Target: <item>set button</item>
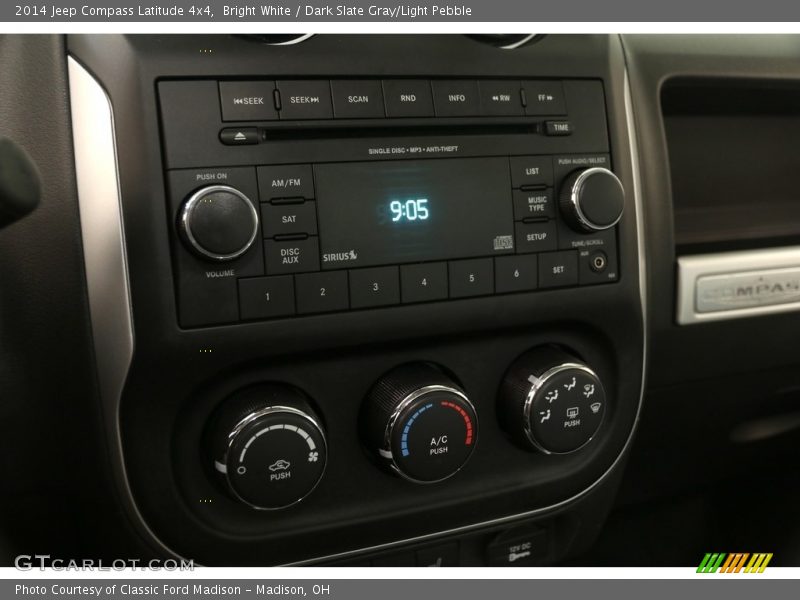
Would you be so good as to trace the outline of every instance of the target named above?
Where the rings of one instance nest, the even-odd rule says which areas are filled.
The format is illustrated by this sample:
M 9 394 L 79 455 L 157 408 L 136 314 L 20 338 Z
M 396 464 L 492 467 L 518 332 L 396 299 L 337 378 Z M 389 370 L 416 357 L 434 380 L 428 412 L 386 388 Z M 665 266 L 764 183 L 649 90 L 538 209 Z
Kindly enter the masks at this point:
M 539 255 L 539 284 L 541 288 L 546 288 L 572 286 L 578 285 L 578 261 L 577 252 L 573 251 L 562 251 L 558 252 L 547 253 Z

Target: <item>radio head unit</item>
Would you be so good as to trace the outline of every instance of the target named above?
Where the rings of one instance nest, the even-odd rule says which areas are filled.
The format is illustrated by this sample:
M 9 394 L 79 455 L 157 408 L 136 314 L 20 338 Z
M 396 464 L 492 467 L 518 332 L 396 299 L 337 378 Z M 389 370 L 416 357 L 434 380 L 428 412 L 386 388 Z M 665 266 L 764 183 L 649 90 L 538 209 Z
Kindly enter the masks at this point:
M 166 81 L 159 84 L 170 192 L 170 217 L 175 224 L 174 249 L 180 325 L 192 327 L 508 293 L 613 282 L 618 278 L 615 226 L 623 211 L 624 192 L 612 169 L 605 123 L 603 89 L 600 81 L 484 81 L 421 80 L 301 81 Z M 190 97 L 208 126 L 201 146 L 177 134 L 186 118 L 180 108 Z M 354 111 L 353 103 L 370 105 L 369 111 Z M 349 86 L 360 93 L 340 95 Z

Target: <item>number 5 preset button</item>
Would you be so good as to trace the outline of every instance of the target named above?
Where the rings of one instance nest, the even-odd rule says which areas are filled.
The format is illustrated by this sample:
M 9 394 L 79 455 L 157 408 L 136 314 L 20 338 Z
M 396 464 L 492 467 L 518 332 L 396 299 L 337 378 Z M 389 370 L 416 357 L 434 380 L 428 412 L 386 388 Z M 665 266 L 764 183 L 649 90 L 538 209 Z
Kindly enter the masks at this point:
M 318 271 L 320 267 L 318 237 L 309 237 L 304 239 L 278 240 L 264 240 L 264 247 L 267 275 L 278 275 L 314 271 Z
M 346 271 L 331 271 L 333 272 L 313 273 L 299 275 L 295 278 L 297 309 L 299 314 L 319 313 L 345 310 L 349 309 L 348 278 Z

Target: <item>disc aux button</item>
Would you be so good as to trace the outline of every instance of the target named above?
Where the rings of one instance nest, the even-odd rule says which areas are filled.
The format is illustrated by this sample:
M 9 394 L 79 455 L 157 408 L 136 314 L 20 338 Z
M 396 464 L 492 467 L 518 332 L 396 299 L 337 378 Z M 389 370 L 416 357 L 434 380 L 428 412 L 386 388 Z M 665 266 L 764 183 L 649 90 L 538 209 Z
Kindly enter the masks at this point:
M 277 275 L 316 271 L 320 270 L 318 237 L 308 237 L 304 239 L 282 240 L 266 240 L 264 247 L 267 275 Z

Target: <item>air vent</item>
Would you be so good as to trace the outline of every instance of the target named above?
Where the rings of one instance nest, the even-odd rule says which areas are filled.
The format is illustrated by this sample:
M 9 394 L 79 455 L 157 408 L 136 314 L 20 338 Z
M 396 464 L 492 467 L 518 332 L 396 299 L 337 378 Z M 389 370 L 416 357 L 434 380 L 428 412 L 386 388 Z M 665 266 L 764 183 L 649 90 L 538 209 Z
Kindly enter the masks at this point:
M 264 44 L 271 45 L 289 45 L 301 43 L 312 37 L 315 34 L 308 33 L 304 34 L 248 34 L 237 36 L 239 37 Z
M 479 42 L 497 47 L 506 50 L 512 50 L 539 40 L 544 36 L 540 34 L 467 34 L 467 37 Z

